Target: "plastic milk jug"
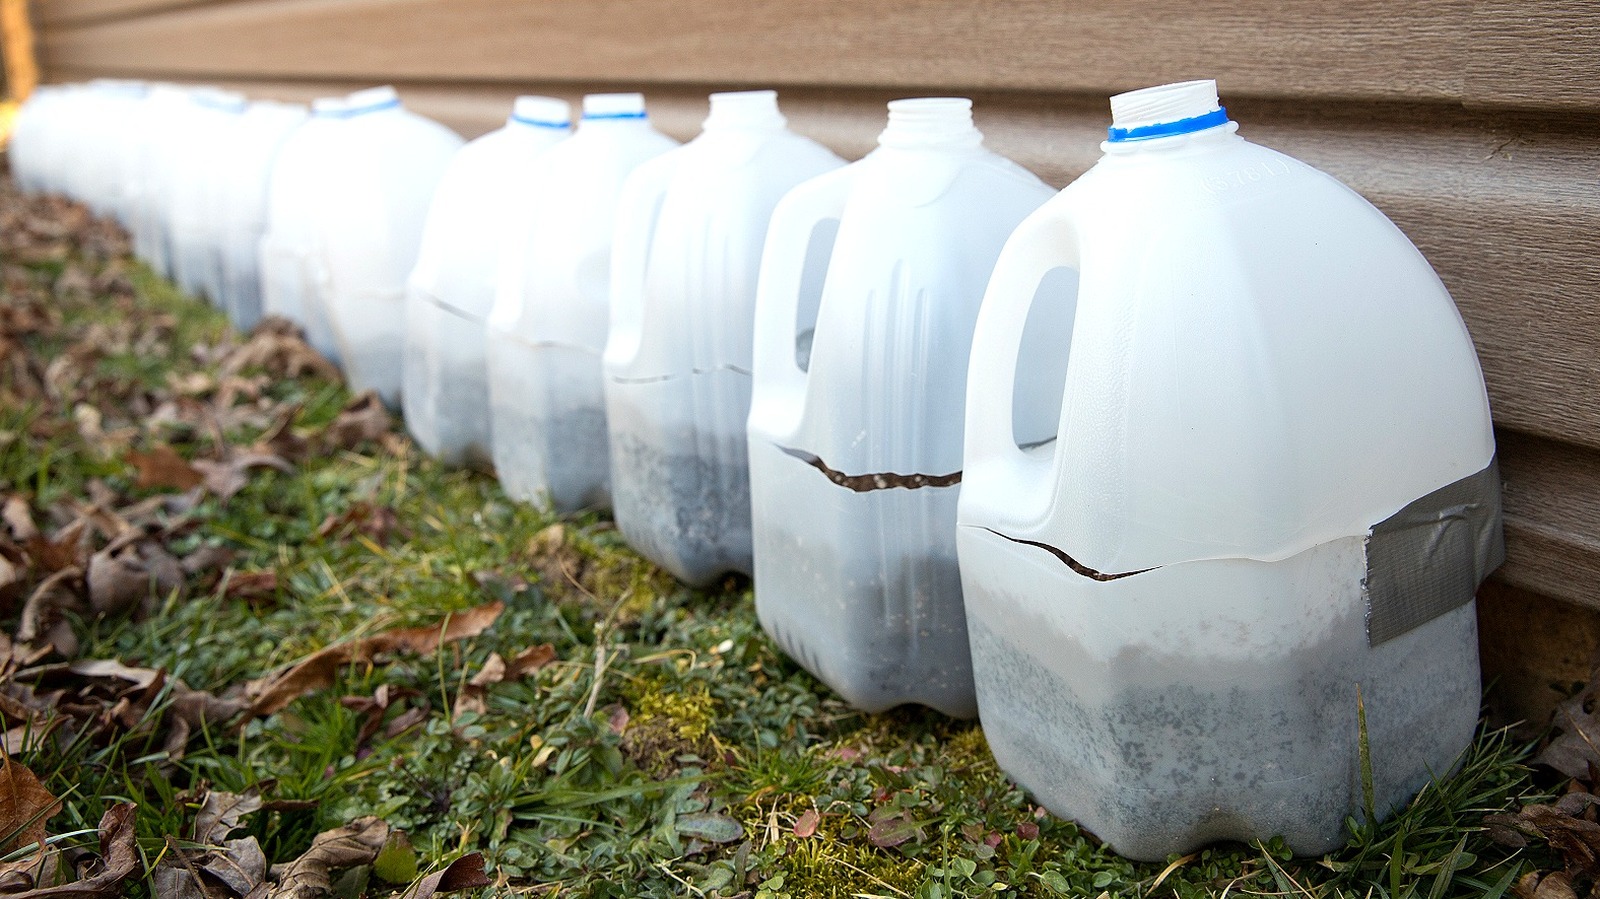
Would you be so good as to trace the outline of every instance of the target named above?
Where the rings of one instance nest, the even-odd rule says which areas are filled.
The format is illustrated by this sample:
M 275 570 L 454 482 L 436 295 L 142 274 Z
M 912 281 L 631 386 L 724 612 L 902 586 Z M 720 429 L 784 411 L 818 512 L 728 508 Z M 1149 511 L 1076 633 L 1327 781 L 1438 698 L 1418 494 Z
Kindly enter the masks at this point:
M 488 400 L 485 323 L 493 303 L 498 257 L 513 216 L 527 200 L 526 183 L 538 157 L 570 132 L 570 114 L 567 102 L 546 97 L 526 96 L 517 98 L 505 126 L 470 142 L 457 152 L 433 196 L 417 264 L 408 281 L 406 307 L 407 337 L 401 395 L 406 426 L 423 450 L 452 465 L 489 461 L 490 417 Z
M 1000 247 L 1015 226 L 1053 193 L 1034 175 L 983 147 L 966 98 L 894 100 L 879 148 L 858 162 L 798 186 L 779 203 L 769 227 L 757 297 L 752 405 L 748 428 L 757 613 L 764 627 L 790 655 L 856 706 L 872 712 L 914 701 L 960 717 L 976 713 L 955 544 L 956 499 L 963 472 L 961 439 L 968 353 L 978 305 Z
M 463 140 L 441 124 L 405 110 L 393 88 L 383 86 L 351 95 L 327 150 L 324 195 L 317 224 L 318 296 L 336 341 L 351 391 L 375 390 L 387 405 L 398 408 L 405 332 L 405 284 L 417 261 L 424 224 L 434 189 Z
M 182 119 L 183 127 L 165 146 L 167 216 L 173 255 L 173 278 L 181 289 L 217 303 L 220 274 L 218 219 L 212 200 L 218 178 L 217 169 L 225 158 L 221 151 L 248 104 L 242 94 L 212 89 L 197 89 L 189 92 L 190 108 Z
M 322 183 L 328 172 L 323 165 L 347 104 L 343 97 L 314 99 L 309 118 L 288 136 L 273 162 L 268 191 L 267 228 L 259 243 L 258 260 L 263 312 L 291 319 L 305 330 L 308 344 L 337 365 L 342 362 L 320 298 L 316 295 L 320 288 L 315 252 L 320 205 L 325 195 Z
M 572 137 L 545 152 L 531 179 L 527 204 L 511 229 L 498 273 L 495 300 L 487 328 L 493 462 L 506 492 L 517 499 L 547 502 L 560 512 L 609 504 L 609 455 L 602 385 L 601 356 L 607 335 L 611 251 L 618 199 L 624 180 L 640 164 L 678 145 L 651 127 L 641 94 L 591 94 L 583 99 L 583 115 Z
M 214 199 L 219 239 L 219 303 L 239 331 L 250 330 L 261 317 L 262 305 L 257 249 L 266 228 L 270 178 L 274 162 L 284 144 L 308 117 L 304 106 L 260 100 L 250 104 L 228 136 L 217 164 L 218 177 Z
M 1117 95 L 1102 160 L 1017 228 L 998 261 L 973 338 L 958 543 L 983 727 L 999 765 L 1055 813 L 1076 819 L 1127 857 L 1154 860 L 1217 840 L 1285 839 L 1297 854 L 1321 854 L 1344 843 L 1346 817 L 1365 817 L 1358 709 L 1363 708 L 1378 817 L 1454 766 L 1471 740 L 1480 707 L 1474 588 L 1503 558 L 1498 480 L 1487 398 L 1473 345 L 1447 290 L 1408 238 L 1362 197 L 1318 169 L 1239 137 L 1207 80 Z
M 134 253 L 158 274 L 169 278 L 174 275 L 174 255 L 170 217 L 171 181 L 176 175 L 169 164 L 175 142 L 186 139 L 188 117 L 194 108 L 188 90 L 174 85 L 153 85 L 144 104 L 143 121 L 134 139 L 133 153 L 138 161 L 131 203 L 132 219 L 131 235 Z
M 751 347 L 757 278 L 768 221 L 778 200 L 799 182 L 845 164 L 829 150 L 788 130 L 772 90 L 713 94 L 703 132 L 690 143 L 639 166 L 624 187 L 612 260 L 611 325 L 604 358 L 606 406 L 612 454 L 612 493 L 616 523 L 635 549 L 689 584 L 704 585 L 727 571 L 752 572 L 746 425 L 750 403 Z

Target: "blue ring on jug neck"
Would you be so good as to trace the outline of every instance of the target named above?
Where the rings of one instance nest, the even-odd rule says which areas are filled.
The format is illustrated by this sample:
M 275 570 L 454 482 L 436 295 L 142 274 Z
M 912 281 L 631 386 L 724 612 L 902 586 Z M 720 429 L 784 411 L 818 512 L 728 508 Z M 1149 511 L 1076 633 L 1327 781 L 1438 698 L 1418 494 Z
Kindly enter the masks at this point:
M 509 120 L 518 123 L 536 127 L 552 129 L 564 129 L 569 127 L 570 121 L 560 121 L 536 119 L 512 115 Z
M 375 104 L 352 108 L 336 109 L 328 111 L 326 115 L 333 118 L 351 118 L 370 113 L 377 112 L 401 106 L 401 98 L 395 97 Z
M 1108 127 L 1108 138 L 1109 142 L 1128 142 L 1190 133 L 1225 124 L 1230 121 L 1224 107 L 1215 110 L 1202 115 L 1178 120 L 1128 128 Z
M 598 120 L 618 120 L 641 119 L 647 118 L 647 112 L 643 111 L 635 112 L 593 113 L 582 113 L 582 119 L 591 121 Z

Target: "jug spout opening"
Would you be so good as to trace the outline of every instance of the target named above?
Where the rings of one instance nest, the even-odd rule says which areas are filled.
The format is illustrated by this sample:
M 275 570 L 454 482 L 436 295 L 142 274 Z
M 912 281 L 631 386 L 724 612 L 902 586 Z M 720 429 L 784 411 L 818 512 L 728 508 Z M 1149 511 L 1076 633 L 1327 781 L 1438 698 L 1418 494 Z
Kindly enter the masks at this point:
M 1225 110 L 1220 104 L 1216 81 L 1207 79 L 1176 83 L 1137 90 L 1115 95 L 1110 100 L 1114 121 L 1108 132 L 1108 141 L 1115 143 L 1186 134 L 1230 123 Z
M 982 143 L 982 136 L 973 123 L 970 98 L 911 98 L 888 102 L 888 124 L 877 140 L 881 146 L 906 148 L 927 147 L 976 146 Z
M 709 98 L 710 112 L 702 127 L 707 130 L 732 129 L 780 129 L 786 126 L 786 120 L 779 111 L 776 91 L 770 90 L 745 91 L 712 93 Z

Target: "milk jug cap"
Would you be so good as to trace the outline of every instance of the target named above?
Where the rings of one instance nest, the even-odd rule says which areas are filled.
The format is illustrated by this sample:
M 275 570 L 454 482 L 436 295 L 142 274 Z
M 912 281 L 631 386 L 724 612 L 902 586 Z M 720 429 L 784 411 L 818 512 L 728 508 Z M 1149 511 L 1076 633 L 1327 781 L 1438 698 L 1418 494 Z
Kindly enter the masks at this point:
M 640 93 L 611 93 L 607 94 L 588 94 L 583 99 L 583 120 L 629 119 L 642 119 L 646 117 L 644 96 Z
M 343 115 L 356 116 L 397 107 L 402 105 L 395 87 L 385 85 L 352 92 L 346 96 L 347 105 Z
M 1114 121 L 1108 130 L 1108 141 L 1118 143 L 1185 134 L 1229 123 L 1225 109 L 1220 105 L 1216 81 L 1208 79 L 1175 83 L 1127 92 L 1113 96 L 1110 101 Z
M 532 95 L 525 95 L 515 98 L 511 118 L 512 122 L 535 127 L 561 129 L 567 128 L 570 124 L 570 104 L 566 101 L 551 97 Z
M 725 127 L 746 128 L 783 128 L 787 122 L 778 109 L 776 90 L 753 90 L 714 93 L 709 96 L 710 112 L 703 126 L 712 129 Z

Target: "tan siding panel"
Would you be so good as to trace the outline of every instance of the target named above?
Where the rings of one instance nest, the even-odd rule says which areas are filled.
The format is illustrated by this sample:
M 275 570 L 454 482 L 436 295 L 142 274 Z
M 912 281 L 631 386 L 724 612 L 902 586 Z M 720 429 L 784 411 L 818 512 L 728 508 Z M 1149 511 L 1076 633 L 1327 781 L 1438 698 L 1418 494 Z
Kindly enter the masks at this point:
M 1528 107 L 1595 108 L 1600 86 L 1595 79 L 1600 61 L 1600 9 L 1590 0 L 1480 0 L 1473 18 L 1472 33 L 1464 48 L 1468 62 L 1464 82 L 1466 96 L 1474 103 Z
M 1196 76 L 1216 77 L 1230 96 L 1383 99 L 1600 108 L 1600 45 L 1586 27 L 1567 28 L 1576 45 L 1528 58 L 1514 35 L 1496 45 L 1508 52 L 1482 53 L 1471 41 L 1479 33 L 1496 33 L 1504 13 L 1478 28 L 1475 4 L 1466 0 L 1356 0 L 1348 3 L 1276 2 L 1269 0 L 1134 0 L 1112 3 L 1012 0 L 1003 4 L 950 0 L 820 0 L 804 4 L 783 0 L 687 4 L 664 0 L 510 3 L 493 0 L 254 0 L 51 30 L 42 47 L 46 66 L 65 69 L 115 65 L 126 73 L 160 76 L 491 81 L 581 81 L 853 86 L 930 89 L 1021 89 L 1095 94 Z M 1572 3 L 1552 6 L 1535 33 L 1591 22 L 1595 18 Z M 71 0 L 75 3 L 130 3 L 138 0 Z
M 121 19 L 184 8 L 228 2 L 242 2 L 242 0 L 34 0 L 32 14 L 38 26 L 49 29 L 70 25 Z
M 1505 487 L 1507 562 L 1496 577 L 1508 584 L 1600 609 L 1600 453 L 1504 430 L 1497 435 Z

